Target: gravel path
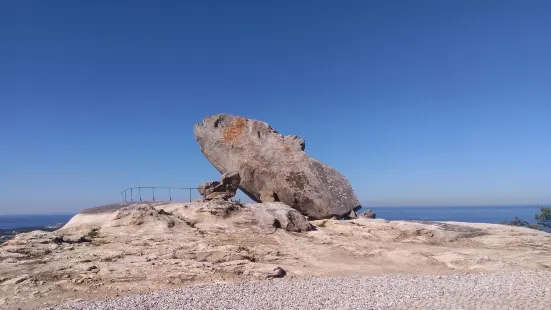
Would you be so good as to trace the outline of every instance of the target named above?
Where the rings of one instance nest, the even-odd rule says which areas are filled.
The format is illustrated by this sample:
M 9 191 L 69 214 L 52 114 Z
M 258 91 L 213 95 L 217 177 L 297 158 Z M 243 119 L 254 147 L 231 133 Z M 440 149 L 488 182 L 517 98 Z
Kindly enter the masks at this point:
M 517 272 L 482 274 L 461 274 L 437 276 L 388 276 L 366 277 L 325 277 L 299 278 L 291 280 L 277 280 L 254 283 L 219 285 L 204 285 L 169 291 L 164 291 L 109 300 L 73 303 L 50 308 L 55 310 L 72 309 L 137 309 L 281 309 L 469 309 L 551 309 L 551 272 L 541 271 L 524 271 Z

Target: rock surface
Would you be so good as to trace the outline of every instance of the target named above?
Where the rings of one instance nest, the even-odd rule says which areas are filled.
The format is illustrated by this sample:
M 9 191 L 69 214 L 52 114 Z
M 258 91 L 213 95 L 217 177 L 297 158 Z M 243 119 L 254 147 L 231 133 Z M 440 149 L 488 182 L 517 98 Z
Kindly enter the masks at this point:
M 107 214 L 89 215 L 85 213 L 77 215 L 62 228 L 66 231 L 88 229 L 93 229 L 99 233 L 115 233 L 120 234 L 128 230 L 138 234 L 143 230 L 147 233 L 157 232 L 162 233 L 171 233 L 174 227 L 201 226 L 230 226 L 240 223 L 261 229 L 281 229 L 294 232 L 301 232 L 310 231 L 312 227 L 308 220 L 296 210 L 280 202 L 266 203 L 248 203 L 244 204 L 236 202 L 220 200 L 213 200 L 204 202 L 193 202 L 184 204 L 164 203 L 139 203 L 122 207 L 117 211 Z M 56 238 L 66 242 L 77 240 L 91 241 L 80 233 L 62 235 Z M 33 239 L 43 238 L 44 233 L 38 237 L 33 237 Z
M 306 218 L 296 210 L 280 202 L 271 202 L 273 203 L 265 202 L 267 203 L 255 204 L 248 204 L 249 206 L 253 205 L 256 211 L 256 215 L 259 220 L 261 226 L 266 227 L 274 227 L 283 229 L 287 231 L 300 232 L 310 231 L 313 228 Z
M 28 274 L 24 274 L 4 282 L 3 281 L 2 285 L 13 285 L 21 283 L 29 279 L 30 278 Z
M 451 273 L 471 273 L 526 270 L 551 270 L 551 234 L 526 228 L 492 224 L 445 222 L 388 221 L 381 219 L 325 220 L 307 221 L 299 212 L 279 202 L 256 204 L 242 204 L 230 201 L 215 200 L 207 202 L 177 203 L 172 202 L 138 203 L 88 209 L 77 215 L 60 230 L 53 232 L 36 231 L 20 234 L 0 247 L 0 300 L 6 309 L 37 309 L 77 299 L 102 299 L 207 283 L 236 283 L 269 279 L 275 283 L 312 276 L 334 276 L 396 274 L 424 274 L 443 275 Z M 346 292 L 358 291 L 351 288 Z M 181 302 L 175 308 L 183 307 Z
M 334 169 L 310 157 L 304 152 L 305 146 L 304 140 L 296 136 L 284 136 L 280 134 L 264 122 L 226 114 L 220 114 L 206 117 L 203 122 L 195 125 L 194 132 L 202 152 L 218 171 L 225 173 L 229 171 L 239 171 L 241 178 L 240 188 L 253 200 L 259 202 L 281 201 L 313 219 L 320 219 L 336 217 L 341 219 L 353 210 L 358 210 L 361 206 L 349 183 L 345 177 Z

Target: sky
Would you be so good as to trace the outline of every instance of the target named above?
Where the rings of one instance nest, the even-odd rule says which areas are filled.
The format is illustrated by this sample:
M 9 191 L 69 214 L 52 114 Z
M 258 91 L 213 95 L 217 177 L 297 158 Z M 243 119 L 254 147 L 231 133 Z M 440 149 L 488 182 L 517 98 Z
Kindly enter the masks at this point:
M 551 167 L 551 12 L 550 1 L 427 1 L 109 1 L 1 1 L 0 7 L 0 214 L 52 213 L 77 212 L 81 209 L 121 200 L 120 191 L 131 186 L 167 186 L 194 187 L 205 181 L 219 179 L 219 174 L 201 153 L 193 134 L 193 125 L 208 115 L 227 113 L 265 121 L 283 134 L 297 134 L 306 140 L 307 154 L 340 171 L 350 182 L 363 205 L 432 205 L 436 206 L 542 204 L 551 202 L 549 186 Z

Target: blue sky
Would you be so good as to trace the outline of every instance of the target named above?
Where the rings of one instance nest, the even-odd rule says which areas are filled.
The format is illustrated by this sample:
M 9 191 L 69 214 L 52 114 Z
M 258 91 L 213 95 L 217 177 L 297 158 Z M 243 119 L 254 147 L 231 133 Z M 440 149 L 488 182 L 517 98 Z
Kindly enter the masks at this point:
M 193 135 L 193 125 L 205 116 L 223 112 L 264 120 L 284 134 L 296 134 L 306 139 L 308 154 L 337 169 L 349 179 L 362 203 L 382 205 L 446 205 L 535 204 L 551 202 L 549 183 L 551 168 L 551 3 L 547 1 L 357 1 L 7 1 L 0 3 L 0 197 L 0 214 L 23 213 L 76 212 L 82 208 L 118 201 L 120 190 L 132 186 L 174 186 L 191 187 L 220 176 L 201 153 Z

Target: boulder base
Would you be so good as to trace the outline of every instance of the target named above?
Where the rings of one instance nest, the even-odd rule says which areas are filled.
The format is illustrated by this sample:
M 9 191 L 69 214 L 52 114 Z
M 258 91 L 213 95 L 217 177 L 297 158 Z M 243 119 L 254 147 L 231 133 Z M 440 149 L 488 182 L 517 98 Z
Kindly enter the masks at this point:
M 203 196 L 205 200 L 210 200 L 217 199 L 228 200 L 235 196 L 241 180 L 239 172 L 235 171 L 231 171 L 224 173 L 221 177 L 221 181 L 211 181 L 200 184 L 198 188 L 199 193 Z

